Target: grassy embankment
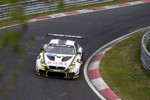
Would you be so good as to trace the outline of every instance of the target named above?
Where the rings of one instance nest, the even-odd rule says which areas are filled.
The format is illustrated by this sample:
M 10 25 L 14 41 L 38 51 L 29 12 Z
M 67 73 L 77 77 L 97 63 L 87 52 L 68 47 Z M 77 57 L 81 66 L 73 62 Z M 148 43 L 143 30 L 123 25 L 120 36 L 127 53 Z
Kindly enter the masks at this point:
M 102 75 L 107 84 L 111 87 L 113 91 L 117 94 L 124 100 L 150 100 L 150 74 L 147 70 L 146 71 L 142 65 L 141 58 L 140 60 L 141 50 L 141 40 L 144 33 L 139 33 L 141 34 L 136 34 L 136 35 L 128 39 L 121 42 L 114 47 L 114 48 L 107 52 L 104 58 L 101 63 L 101 69 Z
M 25 1 L 30 1 L 28 0 L 0 0 L 0 5 L 12 3 L 22 2 Z

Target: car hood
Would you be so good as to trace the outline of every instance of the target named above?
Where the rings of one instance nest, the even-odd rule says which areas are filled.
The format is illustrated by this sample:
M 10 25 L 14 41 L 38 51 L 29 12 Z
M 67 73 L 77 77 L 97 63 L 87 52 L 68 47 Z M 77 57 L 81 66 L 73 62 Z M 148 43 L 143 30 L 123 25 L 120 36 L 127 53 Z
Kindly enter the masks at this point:
M 75 55 L 71 55 L 61 54 L 54 54 L 46 53 L 44 54 L 45 58 L 45 62 L 47 66 L 51 66 L 60 67 L 65 67 L 66 68 L 71 65 L 71 64 L 74 59 Z

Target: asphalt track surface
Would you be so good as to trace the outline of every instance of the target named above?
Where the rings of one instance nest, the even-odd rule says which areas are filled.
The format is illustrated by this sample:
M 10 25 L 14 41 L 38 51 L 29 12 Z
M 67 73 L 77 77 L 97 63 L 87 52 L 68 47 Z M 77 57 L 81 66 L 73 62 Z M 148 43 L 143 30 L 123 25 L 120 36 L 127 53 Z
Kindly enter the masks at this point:
M 46 37 L 46 33 L 57 33 L 61 34 L 80 35 L 85 38 L 82 40 L 77 40 L 82 47 L 83 45 L 84 51 L 84 61 L 86 61 L 90 55 L 100 47 L 109 42 L 121 36 L 138 29 L 143 27 L 150 26 L 150 10 L 149 12 L 150 7 L 150 3 L 146 3 L 148 4 L 143 4 L 132 6 L 113 9 L 89 13 L 70 16 L 58 18 L 42 21 L 31 23 L 29 25 L 29 29 L 25 32 L 23 41 L 20 44 L 26 48 L 29 48 L 29 51 L 24 59 L 22 59 L 15 55 L 11 53 L 11 49 L 9 47 L 5 49 L 1 49 L 0 56 L 0 65 L 4 65 L 5 67 L 4 71 L 0 74 L 0 100 L 99 100 L 98 96 L 90 89 L 84 78 L 83 73 L 83 68 L 82 66 L 80 78 L 76 80 L 67 80 L 51 78 L 40 77 L 34 75 L 34 69 L 36 57 L 40 51 L 41 46 L 49 41 L 50 37 Z M 18 26 L 4 29 L 0 29 L 0 34 L 9 29 L 19 31 L 24 31 Z M 38 37 L 34 45 L 30 46 L 28 45 L 32 34 Z M 23 64 L 22 67 L 16 67 L 21 60 Z

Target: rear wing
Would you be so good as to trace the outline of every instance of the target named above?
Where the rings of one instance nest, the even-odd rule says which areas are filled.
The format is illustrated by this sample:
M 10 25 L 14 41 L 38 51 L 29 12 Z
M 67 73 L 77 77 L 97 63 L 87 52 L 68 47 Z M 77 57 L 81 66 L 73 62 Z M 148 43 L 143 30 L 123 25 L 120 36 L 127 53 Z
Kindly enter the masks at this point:
M 79 39 L 83 39 L 83 37 L 81 36 L 67 35 L 57 34 L 53 34 L 49 33 L 49 34 L 46 35 L 49 36 L 59 37 L 70 38 L 74 38 Z

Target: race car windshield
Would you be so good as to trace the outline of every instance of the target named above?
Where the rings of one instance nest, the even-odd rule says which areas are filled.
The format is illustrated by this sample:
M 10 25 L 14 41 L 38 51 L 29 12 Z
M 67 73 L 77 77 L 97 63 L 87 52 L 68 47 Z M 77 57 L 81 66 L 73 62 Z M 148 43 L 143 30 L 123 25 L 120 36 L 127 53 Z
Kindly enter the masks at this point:
M 63 54 L 74 55 L 75 54 L 74 47 L 72 46 L 64 46 L 56 45 L 53 45 L 49 46 L 46 50 L 46 52 L 50 53 L 59 54 Z

